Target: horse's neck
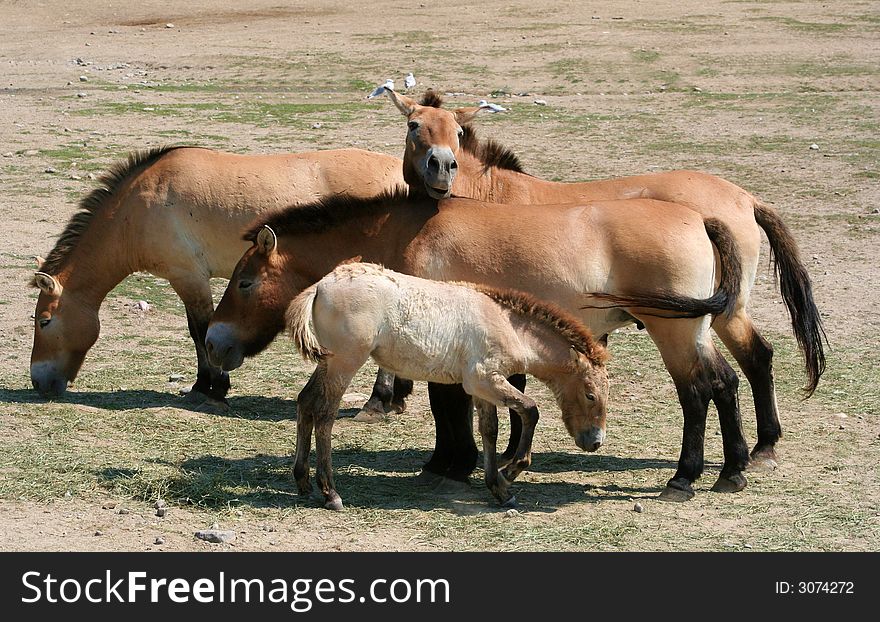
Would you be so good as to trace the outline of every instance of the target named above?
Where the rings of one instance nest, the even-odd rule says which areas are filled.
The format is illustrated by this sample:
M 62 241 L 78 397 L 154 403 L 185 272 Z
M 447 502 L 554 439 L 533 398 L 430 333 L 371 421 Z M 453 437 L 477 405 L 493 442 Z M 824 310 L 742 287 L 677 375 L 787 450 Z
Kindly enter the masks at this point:
M 119 235 L 120 219 L 104 219 L 98 214 L 83 233 L 57 276 L 67 293 L 75 293 L 81 302 L 97 308 L 112 289 L 120 282 L 139 268 L 131 262 L 133 246 L 129 235 Z
M 478 159 L 469 154 L 464 154 L 459 159 L 459 172 L 456 179 L 453 191 L 454 195 L 496 203 L 523 204 L 548 204 L 577 200 L 580 191 L 579 184 L 566 184 L 544 180 L 511 170 L 494 167 L 485 168 Z
M 514 315 L 511 320 L 522 345 L 522 354 L 525 372 L 544 382 L 550 381 L 567 368 L 570 360 L 569 350 L 570 346 L 567 340 L 554 330 L 542 323 L 532 318 Z

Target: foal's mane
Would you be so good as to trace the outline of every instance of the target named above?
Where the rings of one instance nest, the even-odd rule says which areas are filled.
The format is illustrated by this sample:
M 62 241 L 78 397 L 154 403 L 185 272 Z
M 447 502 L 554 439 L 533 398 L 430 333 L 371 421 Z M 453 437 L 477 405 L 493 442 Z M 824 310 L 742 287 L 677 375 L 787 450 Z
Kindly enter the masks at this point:
M 308 204 L 290 206 L 254 221 L 242 236 L 244 240 L 253 242 L 263 227 L 268 226 L 278 235 L 316 234 L 322 233 L 360 217 L 380 215 L 396 205 L 411 200 L 408 188 L 404 186 L 398 186 L 392 190 L 386 190 L 376 196 L 364 198 L 347 195 L 333 195 Z
M 486 168 L 495 167 L 520 173 L 525 173 L 518 156 L 508 148 L 491 139 L 481 140 L 477 137 L 476 132 L 472 125 L 462 125 L 463 134 L 460 140 L 461 147 L 466 151 L 481 161 Z M 422 97 L 419 104 L 423 106 L 442 108 L 443 104 L 442 96 L 432 89 L 428 89 Z
M 129 153 L 126 159 L 115 162 L 107 172 L 103 173 L 99 179 L 99 185 L 80 201 L 79 210 L 72 216 L 64 230 L 60 235 L 55 245 L 39 268 L 40 271 L 52 275 L 58 273 L 65 263 L 70 254 L 76 247 L 80 238 L 88 228 L 95 215 L 102 209 L 108 199 L 115 194 L 121 184 L 137 169 L 150 165 L 171 151 L 184 146 L 165 146 L 146 150 L 142 150 Z M 32 280 L 31 285 L 36 287 L 36 282 Z
M 515 289 L 502 289 L 480 284 L 467 283 L 468 286 L 492 299 L 496 303 L 515 313 L 537 321 L 562 336 L 576 350 L 584 354 L 593 365 L 603 365 L 607 359 L 607 352 L 605 347 L 595 341 L 590 331 L 579 321 L 570 314 L 554 304 L 540 300 L 529 294 Z

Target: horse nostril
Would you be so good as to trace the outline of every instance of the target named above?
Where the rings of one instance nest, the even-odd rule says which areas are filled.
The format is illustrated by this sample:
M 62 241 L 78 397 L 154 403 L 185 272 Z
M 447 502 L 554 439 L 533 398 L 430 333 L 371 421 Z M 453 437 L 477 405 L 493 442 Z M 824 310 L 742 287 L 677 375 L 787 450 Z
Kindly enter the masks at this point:
M 601 447 L 601 443 L 600 442 L 596 442 L 592 445 L 591 450 L 592 451 L 596 451 Z
M 434 169 L 439 169 L 440 165 L 440 163 L 438 159 L 434 156 L 430 156 L 428 160 L 428 167 Z

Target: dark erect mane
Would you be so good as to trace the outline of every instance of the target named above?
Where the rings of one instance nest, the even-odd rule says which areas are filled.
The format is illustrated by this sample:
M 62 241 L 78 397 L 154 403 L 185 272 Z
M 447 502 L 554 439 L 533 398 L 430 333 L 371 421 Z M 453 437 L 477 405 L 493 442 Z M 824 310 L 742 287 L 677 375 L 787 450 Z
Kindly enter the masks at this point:
M 125 160 L 116 161 L 99 179 L 99 185 L 80 201 L 79 210 L 71 218 L 55 245 L 39 268 L 41 272 L 54 275 L 60 271 L 72 250 L 76 247 L 81 236 L 88 228 L 94 216 L 105 204 L 108 198 L 114 195 L 121 183 L 137 169 L 150 165 L 169 152 L 183 146 L 164 146 L 130 153 Z
M 256 220 L 243 235 L 244 240 L 253 242 L 264 225 L 268 226 L 278 235 L 321 233 L 359 217 L 375 215 L 386 211 L 392 206 L 412 199 L 406 186 L 398 186 L 392 190 L 387 190 L 373 197 L 365 198 L 348 195 L 335 195 L 308 204 L 291 206 Z
M 463 133 L 460 142 L 463 149 L 473 155 L 483 163 L 486 168 L 495 167 L 520 173 L 525 173 L 518 157 L 509 149 L 491 139 L 479 140 L 472 126 L 462 125 Z
M 443 102 L 442 96 L 433 89 L 427 89 L 419 102 L 419 105 L 437 108 L 442 108 Z
M 604 346 L 596 342 L 588 329 L 580 322 L 567 312 L 555 305 L 538 299 L 527 293 L 512 289 L 501 289 L 479 284 L 467 283 L 468 286 L 484 294 L 500 305 L 516 313 L 536 320 L 560 335 L 576 350 L 584 354 L 593 365 L 603 365 L 607 359 L 607 352 Z

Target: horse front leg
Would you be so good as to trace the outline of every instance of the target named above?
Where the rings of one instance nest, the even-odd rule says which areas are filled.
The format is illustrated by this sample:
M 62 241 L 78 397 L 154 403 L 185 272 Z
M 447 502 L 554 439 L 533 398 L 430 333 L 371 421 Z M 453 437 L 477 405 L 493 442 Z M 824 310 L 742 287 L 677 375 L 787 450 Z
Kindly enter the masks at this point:
M 393 389 L 395 377 L 393 373 L 379 367 L 371 394 L 368 400 L 354 418 L 357 421 L 362 422 L 373 423 L 381 421 L 385 418 L 385 413 L 390 407 L 393 397 Z
M 497 440 L 498 426 L 497 409 L 493 403 L 480 399 L 475 399 L 474 403 L 478 414 L 478 426 L 483 444 L 484 468 L 484 477 L 486 486 L 499 502 L 503 505 L 514 506 L 515 498 L 509 492 L 509 482 L 499 474 L 497 458 Z
M 189 333 L 194 343 L 197 359 L 197 370 L 196 381 L 185 396 L 185 401 L 194 404 L 201 404 L 207 400 L 226 404 L 225 397 L 230 387 L 229 374 L 209 364 L 205 343 L 208 326 L 214 311 L 212 295 L 208 277 L 201 279 L 196 275 L 188 274 L 182 277 L 175 276 L 169 277 L 169 283 L 184 303 Z
M 435 421 L 436 431 L 435 448 L 431 458 L 424 466 L 424 472 L 465 483 L 477 464 L 478 452 L 473 436 L 472 399 L 460 385 L 452 385 L 429 383 L 428 388 L 431 410 Z
M 513 460 L 519 446 L 522 433 L 522 417 L 517 411 L 509 408 L 510 426 L 510 435 L 507 448 L 502 455 L 498 458 L 499 467 L 503 467 L 508 465 Z M 525 391 L 527 380 L 526 374 L 517 374 L 508 378 L 509 384 L 521 392 Z

